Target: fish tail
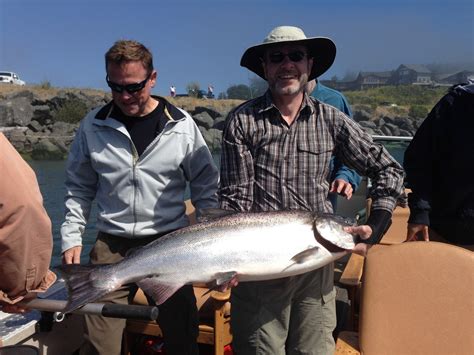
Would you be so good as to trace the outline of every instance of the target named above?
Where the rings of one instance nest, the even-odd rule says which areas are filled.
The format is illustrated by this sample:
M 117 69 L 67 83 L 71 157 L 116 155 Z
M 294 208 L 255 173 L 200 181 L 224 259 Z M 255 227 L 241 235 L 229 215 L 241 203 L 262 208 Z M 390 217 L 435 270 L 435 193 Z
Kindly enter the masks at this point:
M 114 289 L 107 287 L 107 283 L 104 276 L 101 279 L 99 271 L 105 266 L 103 265 L 89 265 L 70 264 L 66 265 L 62 265 L 57 267 L 64 279 L 68 290 L 68 301 L 63 313 L 68 313 L 73 311 L 88 303 L 96 301 Z

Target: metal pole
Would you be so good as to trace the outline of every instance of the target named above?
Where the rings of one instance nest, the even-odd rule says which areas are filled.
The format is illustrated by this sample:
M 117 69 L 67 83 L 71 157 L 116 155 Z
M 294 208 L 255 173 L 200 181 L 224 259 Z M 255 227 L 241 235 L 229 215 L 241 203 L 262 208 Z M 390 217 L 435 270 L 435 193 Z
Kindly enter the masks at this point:
M 115 318 L 124 318 L 148 320 L 156 320 L 159 312 L 157 306 L 131 305 L 121 305 L 109 303 L 89 303 L 71 312 L 75 314 L 83 314 L 98 315 Z M 68 302 L 61 300 L 39 299 L 32 299 L 34 300 L 18 302 L 18 305 L 29 309 L 35 309 L 41 311 L 46 311 L 55 313 L 54 317 L 56 321 L 61 321 L 64 317 L 64 311 Z

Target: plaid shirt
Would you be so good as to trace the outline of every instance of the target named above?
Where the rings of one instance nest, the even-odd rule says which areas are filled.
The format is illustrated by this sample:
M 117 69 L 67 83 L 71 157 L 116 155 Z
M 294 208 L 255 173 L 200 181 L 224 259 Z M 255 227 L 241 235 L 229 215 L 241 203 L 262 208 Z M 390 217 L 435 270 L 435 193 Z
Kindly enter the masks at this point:
M 371 177 L 372 185 L 369 195 L 373 198 L 372 209 L 382 209 L 391 212 L 395 206 L 397 197 L 402 193 L 404 171 L 382 145 L 373 142 L 370 136 L 355 122 L 338 110 L 305 95 L 299 114 L 291 126 L 283 120 L 279 111 L 272 103 L 271 95 L 268 90 L 265 95 L 244 103 L 229 113 L 223 135 L 219 197 L 222 208 L 240 211 L 262 211 L 295 209 L 325 212 L 331 212 L 332 208 L 328 196 L 330 185 L 329 176 L 330 160 L 333 153 L 348 167 L 355 169 L 359 174 Z

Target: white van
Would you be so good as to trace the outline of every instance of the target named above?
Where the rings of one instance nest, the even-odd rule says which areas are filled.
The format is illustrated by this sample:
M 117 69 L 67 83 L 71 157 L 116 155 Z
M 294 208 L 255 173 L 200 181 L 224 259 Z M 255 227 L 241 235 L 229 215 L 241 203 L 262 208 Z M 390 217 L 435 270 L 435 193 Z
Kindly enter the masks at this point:
M 23 86 L 25 83 L 22 79 L 21 81 L 19 77 L 16 73 L 12 72 L 0 71 L 0 83 L 7 83 L 19 85 Z

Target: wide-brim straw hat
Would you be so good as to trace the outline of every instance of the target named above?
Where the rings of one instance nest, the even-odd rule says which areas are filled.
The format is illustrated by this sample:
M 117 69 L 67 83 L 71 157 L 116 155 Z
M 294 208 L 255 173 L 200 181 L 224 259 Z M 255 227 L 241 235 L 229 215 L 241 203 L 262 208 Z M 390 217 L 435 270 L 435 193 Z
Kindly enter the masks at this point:
M 310 74 L 307 80 L 311 80 L 320 76 L 330 68 L 334 61 L 336 54 L 336 47 L 333 41 L 326 37 L 316 37 L 308 38 L 300 28 L 291 26 L 280 26 L 273 29 L 264 40 L 262 44 L 256 45 L 249 48 L 245 51 L 241 59 L 240 65 L 247 68 L 259 76 L 266 80 L 261 60 L 266 50 L 273 45 L 289 43 L 302 44 L 308 49 L 309 56 L 314 58 L 313 62 L 313 66 Z

